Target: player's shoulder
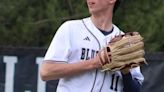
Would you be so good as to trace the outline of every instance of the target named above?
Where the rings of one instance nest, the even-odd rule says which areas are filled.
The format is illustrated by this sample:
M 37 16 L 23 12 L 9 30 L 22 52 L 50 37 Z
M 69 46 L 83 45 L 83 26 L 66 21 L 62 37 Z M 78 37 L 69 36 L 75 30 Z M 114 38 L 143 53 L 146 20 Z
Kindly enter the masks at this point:
M 79 29 L 77 30 L 82 29 L 84 28 L 83 19 L 90 20 L 88 19 L 90 18 L 84 18 L 82 19 L 70 20 L 65 21 L 61 26 L 62 27 L 69 29 L 73 31 L 74 30 L 76 30 Z
M 65 21 L 62 25 L 66 25 L 73 26 L 78 25 L 82 23 L 82 19 L 77 19 L 75 20 L 69 20 Z
M 114 29 L 113 34 L 116 35 L 124 34 L 124 32 L 118 27 L 114 24 L 113 25 Z

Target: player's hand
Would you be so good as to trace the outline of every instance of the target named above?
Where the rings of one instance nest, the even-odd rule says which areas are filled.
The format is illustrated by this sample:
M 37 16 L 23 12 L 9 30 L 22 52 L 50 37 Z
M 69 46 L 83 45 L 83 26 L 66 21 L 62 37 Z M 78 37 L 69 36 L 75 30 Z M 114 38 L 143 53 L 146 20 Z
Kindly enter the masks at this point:
M 101 69 L 102 68 L 102 64 L 104 63 L 105 65 L 106 62 L 101 62 L 99 58 L 98 54 L 92 59 L 92 62 L 94 62 L 94 64 L 98 67 L 96 68 Z
M 102 71 L 114 71 L 121 70 L 126 72 L 127 71 L 131 68 L 139 66 L 144 63 L 146 63 L 144 56 L 145 52 L 144 50 L 144 46 L 143 37 L 140 36 L 138 32 L 131 32 L 129 33 L 124 34 L 126 35 L 121 35 L 117 36 L 111 40 L 109 44 L 101 50 L 98 53 L 100 63 L 102 66 Z M 127 65 L 129 66 L 131 67 L 127 67 Z

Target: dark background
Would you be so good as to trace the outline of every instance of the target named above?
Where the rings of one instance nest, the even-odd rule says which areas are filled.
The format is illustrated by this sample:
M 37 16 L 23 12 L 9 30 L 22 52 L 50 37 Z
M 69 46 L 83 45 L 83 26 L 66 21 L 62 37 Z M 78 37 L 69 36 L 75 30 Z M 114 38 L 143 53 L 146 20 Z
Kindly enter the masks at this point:
M 40 48 L 7 48 L 1 47 L 0 50 L 0 92 L 4 92 L 5 78 L 5 65 L 2 60 L 3 58 L 3 56 L 17 56 L 18 60 L 18 64 L 17 62 L 15 66 L 14 86 L 14 91 L 12 92 L 24 92 L 25 89 L 27 89 L 31 91 L 32 92 L 37 92 L 37 79 L 38 67 L 35 61 L 36 57 L 43 57 L 46 51 L 46 49 Z M 148 63 L 148 65 L 145 65 L 141 66 L 142 72 L 145 78 L 142 88 L 142 92 L 163 92 L 164 90 L 164 79 L 163 81 L 164 75 L 164 53 L 158 52 L 154 53 L 146 53 L 146 55 L 145 56 Z M 56 87 L 58 80 L 53 80 L 55 81 L 48 81 L 46 87 L 46 92 L 55 92 Z

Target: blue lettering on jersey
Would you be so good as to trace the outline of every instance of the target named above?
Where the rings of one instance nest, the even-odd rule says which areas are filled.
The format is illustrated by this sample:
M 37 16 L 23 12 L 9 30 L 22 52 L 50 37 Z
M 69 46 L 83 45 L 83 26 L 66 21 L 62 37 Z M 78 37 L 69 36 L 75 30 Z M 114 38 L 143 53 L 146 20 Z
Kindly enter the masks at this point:
M 92 49 L 86 48 L 82 48 L 81 51 L 81 60 L 87 60 L 93 58 L 94 58 L 94 56 L 99 52 L 97 51 Z

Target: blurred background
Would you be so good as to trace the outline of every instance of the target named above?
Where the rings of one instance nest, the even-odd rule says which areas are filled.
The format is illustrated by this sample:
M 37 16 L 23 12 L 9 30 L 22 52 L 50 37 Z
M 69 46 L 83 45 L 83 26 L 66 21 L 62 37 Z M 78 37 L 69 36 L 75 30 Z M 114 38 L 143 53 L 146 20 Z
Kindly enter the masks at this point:
M 74 19 L 81 18 L 89 16 L 85 0 L 0 0 L 0 35 L 1 33 L 0 40 L 0 45 L 2 46 L 23 47 L 43 47 L 47 48 L 58 27 L 65 21 L 70 19 Z M 114 23 L 119 26 L 124 31 L 139 31 L 143 36 L 145 38 L 146 46 L 147 51 L 164 51 L 164 40 L 163 42 L 164 36 L 164 27 L 163 23 L 164 15 L 164 1 L 162 0 L 125 0 L 122 4 L 118 9 L 115 14 L 114 19 Z
M 38 75 L 38 71 L 40 63 L 54 35 L 61 24 L 66 21 L 72 19 L 80 19 L 89 16 L 85 0 L 0 0 L 0 92 L 54 92 L 58 80 L 51 81 L 46 83 L 41 81 Z M 114 14 L 114 18 L 113 22 L 123 30 L 124 32 L 137 31 L 144 37 L 146 54 L 146 58 L 149 64 L 148 66 L 143 66 L 142 69 L 145 79 L 142 91 L 145 92 L 164 92 L 164 79 L 163 81 L 164 73 L 164 22 L 164 0 L 124 0 L 124 1 L 117 10 Z

